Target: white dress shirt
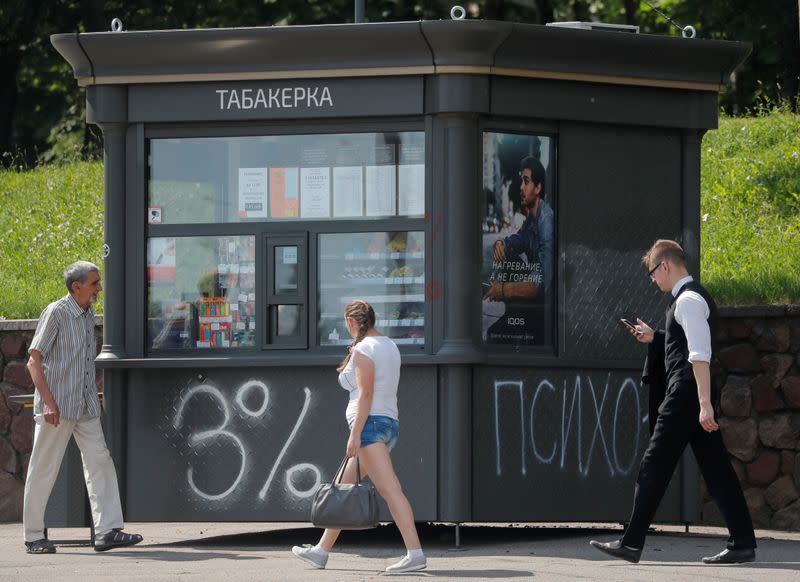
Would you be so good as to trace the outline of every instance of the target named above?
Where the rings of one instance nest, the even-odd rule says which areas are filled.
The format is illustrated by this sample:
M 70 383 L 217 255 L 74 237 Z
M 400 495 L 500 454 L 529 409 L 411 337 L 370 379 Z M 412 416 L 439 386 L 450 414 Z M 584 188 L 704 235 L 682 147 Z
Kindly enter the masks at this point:
M 688 360 L 693 363 L 697 361 L 710 363 L 712 351 L 711 346 L 711 335 L 708 320 L 710 310 L 706 301 L 700 294 L 694 291 L 684 291 L 676 300 L 674 316 L 677 322 L 683 329 L 687 339 L 689 355 Z M 672 290 L 672 295 L 676 296 L 682 287 L 693 280 L 692 276 L 687 276 L 677 281 Z

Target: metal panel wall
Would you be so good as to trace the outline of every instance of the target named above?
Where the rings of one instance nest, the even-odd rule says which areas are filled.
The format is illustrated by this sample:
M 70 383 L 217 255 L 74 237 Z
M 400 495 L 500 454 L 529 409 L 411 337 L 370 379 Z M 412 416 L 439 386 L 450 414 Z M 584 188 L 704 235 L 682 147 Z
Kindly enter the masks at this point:
M 640 385 L 638 371 L 604 370 L 600 369 L 538 370 L 527 368 L 487 368 L 475 370 L 473 427 L 474 459 L 473 518 L 477 521 L 621 521 L 628 519 L 639 461 L 649 441 L 647 388 Z M 656 516 L 656 521 L 681 521 L 680 469 L 675 475 Z
M 317 483 L 330 480 L 344 454 L 348 433 L 344 414 L 348 393 L 337 386 L 336 373 L 328 368 L 286 368 L 134 371 L 129 375 L 132 392 L 127 405 L 127 519 L 135 521 L 307 521 Z M 405 366 L 402 371 L 399 398 L 401 436 L 392 455 L 394 466 L 418 520 L 436 519 L 436 367 Z M 382 506 L 382 519 L 391 519 L 386 506 Z
M 676 130 L 605 125 L 562 123 L 559 132 L 559 164 L 560 248 L 562 265 L 561 313 L 563 329 L 562 356 L 593 360 L 644 359 L 644 349 L 619 329 L 618 318 L 638 316 L 652 325 L 663 325 L 663 312 L 668 300 L 649 279 L 640 258 L 657 237 L 680 239 L 682 230 L 681 217 L 681 133 Z

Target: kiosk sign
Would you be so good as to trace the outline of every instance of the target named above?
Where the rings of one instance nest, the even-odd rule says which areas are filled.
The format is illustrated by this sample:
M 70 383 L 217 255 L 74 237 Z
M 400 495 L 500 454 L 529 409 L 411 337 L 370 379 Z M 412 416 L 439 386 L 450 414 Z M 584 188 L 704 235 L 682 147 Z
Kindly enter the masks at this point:
M 219 97 L 219 110 L 244 109 L 281 109 L 334 107 L 329 86 L 317 87 L 301 87 L 250 88 L 238 89 L 216 89 L 215 91 Z

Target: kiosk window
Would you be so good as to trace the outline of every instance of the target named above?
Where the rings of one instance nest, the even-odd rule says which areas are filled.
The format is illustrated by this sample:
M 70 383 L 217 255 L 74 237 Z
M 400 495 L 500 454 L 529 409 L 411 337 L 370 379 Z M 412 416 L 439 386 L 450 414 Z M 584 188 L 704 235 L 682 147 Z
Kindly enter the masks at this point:
M 318 240 L 319 274 L 318 345 L 347 345 L 352 341 L 344 323 L 343 311 L 346 304 L 353 299 L 364 299 L 372 305 L 376 313 L 376 327 L 399 344 L 424 344 L 425 299 L 424 256 L 424 232 L 387 232 L 320 234 Z
M 255 346 L 255 290 L 255 236 L 195 236 L 191 237 L 155 237 L 147 240 L 148 322 L 147 329 L 148 345 L 151 350 L 227 348 Z
M 150 139 L 150 164 L 147 218 L 149 224 L 172 224 L 362 218 L 404 216 L 421 217 L 424 212 L 424 132 L 394 132 L 390 133 L 370 133 L 159 139 Z

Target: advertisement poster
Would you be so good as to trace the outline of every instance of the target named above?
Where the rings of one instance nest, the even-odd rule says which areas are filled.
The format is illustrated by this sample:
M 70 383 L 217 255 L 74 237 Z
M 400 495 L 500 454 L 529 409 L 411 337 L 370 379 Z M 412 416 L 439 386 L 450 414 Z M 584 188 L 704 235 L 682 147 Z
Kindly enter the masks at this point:
M 301 168 L 300 175 L 301 215 L 304 218 L 325 218 L 330 217 L 330 167 L 311 167 L 309 168 Z
M 366 216 L 395 216 L 397 168 L 395 161 L 394 145 L 387 145 L 374 148 L 374 165 L 367 165 L 365 169 L 366 195 Z
M 481 274 L 482 296 L 482 336 L 485 343 L 536 346 L 552 346 L 554 342 L 553 318 L 555 305 L 554 281 L 555 257 L 555 146 L 553 137 L 489 132 L 483 132 L 483 198 L 485 202 L 482 226 L 482 251 Z
M 398 216 L 420 216 L 424 214 L 425 171 L 424 158 L 424 145 L 402 144 L 400 148 L 400 162 L 398 170 L 398 189 L 399 193 L 398 208 Z
M 269 173 L 269 188 L 270 216 L 273 218 L 297 218 L 299 215 L 299 199 L 298 168 L 270 168 Z
M 363 203 L 363 189 L 362 166 L 333 167 L 333 185 L 334 217 L 359 217 L 363 215 L 362 209 Z
M 267 218 L 267 168 L 239 168 L 239 179 L 238 183 L 239 197 L 239 214 L 240 218 Z

